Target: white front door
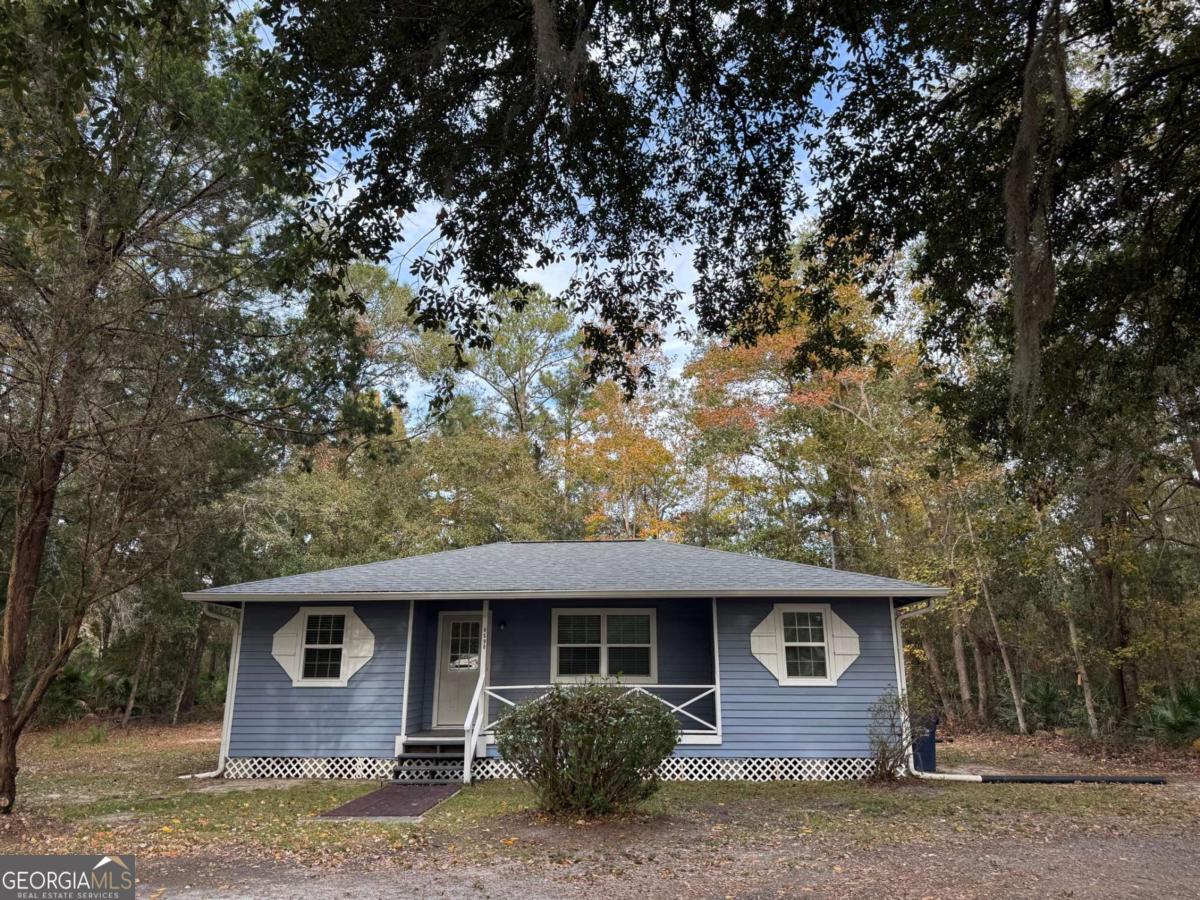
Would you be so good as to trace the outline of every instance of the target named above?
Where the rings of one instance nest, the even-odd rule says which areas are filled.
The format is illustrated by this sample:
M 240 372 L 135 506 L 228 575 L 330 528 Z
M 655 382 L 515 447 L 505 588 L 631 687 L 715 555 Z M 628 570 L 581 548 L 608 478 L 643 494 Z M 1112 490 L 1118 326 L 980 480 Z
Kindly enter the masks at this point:
M 458 727 L 463 725 L 480 673 L 481 633 L 481 614 L 454 614 L 441 614 L 439 621 L 438 656 L 434 727 Z

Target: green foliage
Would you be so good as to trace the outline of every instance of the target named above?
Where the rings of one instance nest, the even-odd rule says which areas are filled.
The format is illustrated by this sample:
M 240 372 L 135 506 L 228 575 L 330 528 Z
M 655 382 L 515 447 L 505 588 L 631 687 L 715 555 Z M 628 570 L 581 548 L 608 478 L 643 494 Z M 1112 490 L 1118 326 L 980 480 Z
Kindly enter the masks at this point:
M 1090 673 L 1100 724 L 1176 741 L 1192 729 L 1191 699 L 1161 700 L 1165 684 L 1200 678 L 1199 342 L 1197 338 L 1197 40 L 1193 4 L 869 4 L 848 19 L 842 5 L 602 5 L 583 19 L 500 14 L 482 0 L 439 9 L 353 0 L 320 8 L 284 0 L 264 4 L 272 41 L 258 44 L 260 22 L 211 0 L 114 0 L 88 4 L 11 3 L 0 14 L 0 352 L 12 377 L 0 397 L 0 570 L 11 571 L 25 475 L 64 452 L 19 695 L 92 597 L 80 648 L 47 694 L 39 719 L 57 721 L 124 709 L 145 647 L 150 656 L 133 705 L 136 716 L 169 714 L 180 696 L 182 659 L 201 633 L 181 590 L 506 539 L 650 535 L 948 585 L 953 593 L 913 630 L 914 685 L 927 683 L 947 718 L 1015 727 L 1016 711 L 999 654 L 1008 647 L 1033 728 L 1086 723 L 1077 666 Z M 1010 416 L 1010 373 L 1022 363 L 1010 204 L 1021 195 L 1046 199 L 1032 224 L 1043 230 L 1055 281 L 1040 328 L 1041 387 L 1026 415 Z M 668 272 L 677 246 L 696 247 L 695 318 L 708 342 L 696 348 L 682 379 L 630 401 L 619 388 L 663 363 L 654 354 L 679 306 Z M 1005 192 L 1032 50 L 1050 33 L 1061 35 L 1066 94 L 1035 123 L 1037 190 Z M 809 152 L 821 189 L 819 219 L 795 247 L 796 153 Z M 198 706 L 221 702 L 227 628 L 198 674 Z M 564 296 L 553 298 L 526 281 L 530 265 L 575 264 Z M 409 289 L 377 265 L 404 241 L 419 286 Z M 450 383 L 458 393 L 429 416 L 406 402 Z M 432 204 L 439 212 L 429 235 L 412 232 L 413 211 Z M 57 430 L 33 411 L 62 409 L 77 398 Z M 1065 635 L 1064 609 L 1078 620 L 1078 658 Z M 608 370 L 626 382 L 590 384 L 587 374 Z M 838 105 L 812 101 L 836 81 Z
M 1194 685 L 1188 688 L 1180 689 L 1177 700 L 1166 697 L 1161 698 L 1151 705 L 1146 716 L 1149 731 L 1160 740 L 1173 745 L 1188 744 L 1200 739 L 1200 685 Z
M 534 788 L 541 808 L 548 812 L 595 816 L 626 808 L 651 796 L 658 789 L 657 766 L 675 749 L 680 726 L 669 710 L 658 701 L 641 693 L 629 693 L 618 684 L 602 683 L 575 687 L 556 686 L 546 696 L 519 706 L 498 723 L 495 736 L 501 753 Z
M 1031 727 L 1036 728 L 1051 729 L 1071 724 L 1070 719 L 1071 706 L 1069 696 L 1055 681 L 1045 678 L 1036 678 L 1030 680 L 1024 687 L 1025 710 Z
M 89 744 L 103 744 L 107 742 L 108 738 L 108 732 L 107 728 L 101 725 L 92 725 L 87 732 L 84 741 Z
M 764 270 L 781 278 L 790 270 L 790 223 L 800 190 L 790 175 L 804 125 L 819 119 L 814 90 L 832 67 L 844 17 L 839 8 L 748 7 L 737 11 L 639 3 L 570 9 L 551 3 L 539 14 L 501 15 L 486 1 L 435 9 L 401 2 L 385 9 L 364 0 L 339 3 L 316 16 L 293 0 L 270 0 L 262 14 L 283 52 L 266 60 L 271 89 L 264 113 L 278 121 L 277 153 L 294 171 L 314 173 L 332 149 L 344 162 L 327 196 L 356 185 L 342 204 L 313 204 L 347 258 L 382 259 L 401 240 L 416 238 L 417 318 L 422 325 L 449 324 L 464 349 L 487 342 L 498 303 L 496 289 L 518 288 L 527 263 L 575 262 L 564 300 L 588 321 L 581 333 L 593 369 L 615 372 L 631 385 L 643 371 L 639 351 L 658 346 L 678 311 L 672 257 L 678 245 L 697 246 L 696 314 L 705 330 L 751 337 L 773 321 Z M 430 199 L 441 203 L 433 234 L 412 234 L 411 213 Z

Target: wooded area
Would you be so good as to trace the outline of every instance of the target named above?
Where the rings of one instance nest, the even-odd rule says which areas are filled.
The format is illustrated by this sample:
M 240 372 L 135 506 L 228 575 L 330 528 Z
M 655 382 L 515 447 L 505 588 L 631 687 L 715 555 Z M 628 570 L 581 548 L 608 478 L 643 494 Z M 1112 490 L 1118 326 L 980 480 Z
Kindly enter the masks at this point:
M 0 809 L 13 804 L 17 740 L 30 723 L 90 714 L 174 719 L 214 712 L 223 695 L 230 629 L 181 600 L 181 590 L 506 539 L 653 537 L 943 584 L 952 594 L 909 632 L 914 681 L 956 726 L 1074 729 L 1094 739 L 1200 739 L 1200 19 L 1193 3 L 930 3 L 731 5 L 571 2 L 522 5 L 272 2 L 251 10 L 207 0 L 119 0 L 85 5 L 29 0 L 0 12 L 0 559 L 7 580 L 0 657 Z

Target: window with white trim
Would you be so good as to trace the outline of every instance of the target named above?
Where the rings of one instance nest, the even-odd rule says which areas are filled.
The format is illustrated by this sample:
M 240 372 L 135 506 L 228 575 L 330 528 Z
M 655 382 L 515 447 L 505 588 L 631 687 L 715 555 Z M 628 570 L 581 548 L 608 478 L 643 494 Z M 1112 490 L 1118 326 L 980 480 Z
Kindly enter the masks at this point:
M 344 614 L 320 614 L 307 614 L 305 621 L 301 676 L 302 680 L 339 680 L 341 676 L 344 647 L 346 618 Z
M 613 677 L 629 683 L 654 683 L 657 679 L 656 616 L 654 609 L 557 609 L 552 611 L 552 678 L 559 682 L 578 682 L 596 678 Z
M 781 614 L 781 634 L 786 675 L 787 679 L 828 679 L 828 642 L 825 612 L 818 609 L 782 609 Z

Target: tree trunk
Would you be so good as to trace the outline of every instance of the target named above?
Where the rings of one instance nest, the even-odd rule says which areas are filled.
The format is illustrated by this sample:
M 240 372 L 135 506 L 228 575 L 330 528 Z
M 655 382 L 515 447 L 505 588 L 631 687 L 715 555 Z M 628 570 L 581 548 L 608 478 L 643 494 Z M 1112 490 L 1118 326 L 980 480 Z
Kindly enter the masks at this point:
M 947 691 L 944 678 L 932 642 L 928 635 L 922 634 L 922 646 L 926 656 L 931 680 L 943 710 L 943 715 L 948 723 L 956 722 L 956 714 L 954 706 Z
M 1020 734 L 1028 734 L 1023 705 L 1023 699 L 991 599 L 988 583 L 983 570 L 982 563 L 974 533 L 971 517 L 964 507 L 964 515 L 972 548 L 986 610 L 989 617 L 1012 697 Z
M 973 714 L 973 704 L 965 651 L 961 612 L 956 606 L 952 611 L 952 644 L 959 695 L 964 716 L 971 718 Z
M 993 630 L 1013 702 L 1018 725 L 1018 729 L 1021 734 L 1029 734 L 1024 714 L 1023 699 L 1007 649 L 1000 628 L 997 617 L 991 602 L 986 580 L 982 580 L 981 585 L 986 606 Z
M 216 670 L 217 664 L 220 654 L 219 642 L 209 641 L 201 667 L 201 674 L 210 675 Z
M 177 699 L 171 721 L 173 725 L 178 723 L 180 717 L 189 713 L 194 707 L 201 664 L 209 636 L 209 627 L 207 618 L 202 614 L 198 627 L 196 639 L 191 652 L 185 677 Z
M 976 679 L 977 720 L 983 725 L 987 725 L 990 719 L 989 710 L 990 685 L 988 676 L 989 664 L 985 650 L 976 636 L 972 634 L 971 638 L 972 650 Z
M 133 711 L 140 682 L 148 666 L 154 641 L 154 635 L 152 631 L 146 638 L 143 644 L 136 669 L 131 684 L 126 705 L 121 723 L 123 727 L 129 724 Z
M 106 655 L 110 645 L 113 622 L 113 617 L 106 612 L 101 615 L 99 642 L 99 656 L 102 658 Z
M 1112 674 L 1117 697 L 1118 716 L 1123 720 L 1131 715 L 1138 702 L 1138 688 L 1136 667 L 1125 655 L 1130 643 L 1128 615 L 1123 598 L 1123 588 L 1119 574 L 1107 558 L 1108 546 L 1106 541 L 1097 541 L 1098 555 L 1091 563 L 1099 578 L 1102 592 L 1111 623 L 1111 648 L 1113 657 Z
M 0 800 L 4 805 L 4 813 L 10 813 L 15 800 L 16 790 L 15 782 L 18 770 L 17 757 L 17 743 L 20 736 L 9 729 L 4 729 L 0 734 Z
M 16 749 L 21 729 L 17 722 L 19 714 L 14 696 L 18 676 L 26 659 L 34 598 L 38 590 L 48 531 L 65 457 L 65 449 L 60 449 L 42 462 L 35 471 L 26 473 L 17 498 L 17 508 L 29 510 L 16 528 L 9 565 L 2 633 L 0 637 L 0 758 L 0 813 L 9 814 L 15 801 Z
M 1100 733 L 1090 681 L 1083 659 L 1075 621 L 1069 607 L 1064 603 L 1063 612 L 1067 622 L 1069 638 L 1076 666 L 1078 680 L 1082 691 L 1088 722 L 1090 735 L 1095 740 L 1099 740 Z
M 1163 656 L 1166 675 L 1168 696 L 1171 702 L 1176 705 L 1179 703 L 1179 694 L 1178 681 L 1169 651 Z

